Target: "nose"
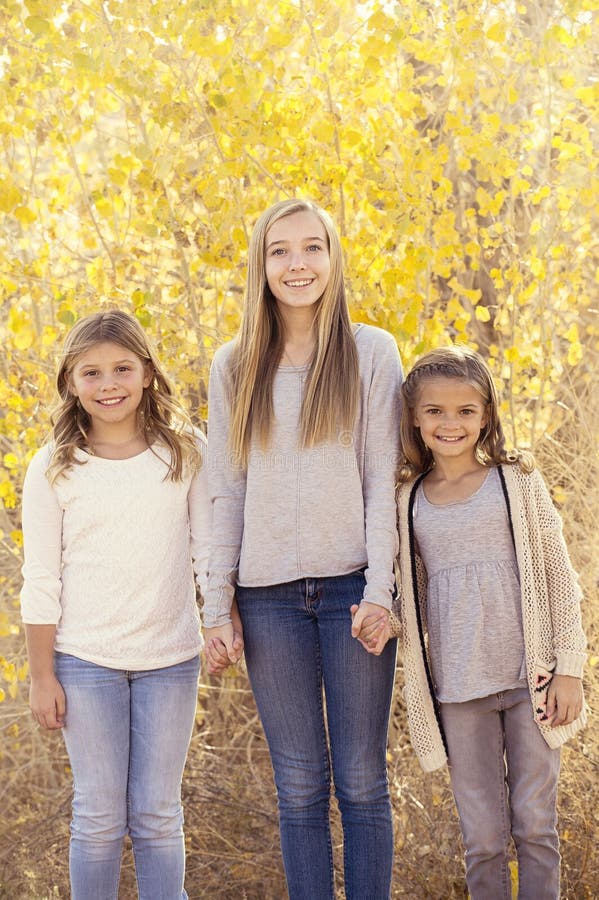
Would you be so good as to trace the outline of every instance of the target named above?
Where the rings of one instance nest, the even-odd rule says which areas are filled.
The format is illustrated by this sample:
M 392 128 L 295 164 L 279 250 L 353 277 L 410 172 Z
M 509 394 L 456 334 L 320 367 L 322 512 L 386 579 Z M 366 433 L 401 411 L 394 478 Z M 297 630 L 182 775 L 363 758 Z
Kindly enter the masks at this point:
M 299 269 L 304 269 L 306 268 L 304 260 L 302 254 L 299 252 L 293 252 L 290 254 L 288 266 L 290 271 L 295 271 Z
M 100 387 L 100 391 L 109 391 L 117 389 L 118 385 L 117 386 L 116 380 L 113 375 L 108 375 L 102 379 Z

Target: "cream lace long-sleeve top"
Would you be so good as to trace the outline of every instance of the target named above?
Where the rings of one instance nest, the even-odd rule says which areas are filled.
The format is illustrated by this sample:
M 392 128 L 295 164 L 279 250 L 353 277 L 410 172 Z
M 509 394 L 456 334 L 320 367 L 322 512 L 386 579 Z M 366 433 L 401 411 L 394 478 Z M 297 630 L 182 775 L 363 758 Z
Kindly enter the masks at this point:
M 354 331 L 359 360 L 360 386 L 359 408 L 353 431 L 341 431 L 337 438 L 310 448 L 300 448 L 299 421 L 308 367 L 279 367 L 273 383 L 274 422 L 270 449 L 262 449 L 258 441 L 252 441 L 247 472 L 233 466 L 228 446 L 230 411 L 227 393 L 227 364 L 234 342 L 222 346 L 215 355 L 211 371 L 209 409 L 209 474 L 213 513 L 212 546 L 208 587 L 203 614 L 206 627 L 228 623 L 235 585 L 264 586 L 303 578 L 342 575 L 366 567 L 365 599 L 390 609 L 394 582 L 393 563 L 398 547 L 394 493 L 399 434 L 399 391 L 403 375 L 396 343 L 390 334 L 374 326 L 356 325 Z
M 499 470 L 513 533 L 520 583 L 527 681 L 531 699 L 531 713 L 548 745 L 554 748 L 559 746 L 586 724 L 586 708 L 573 724 L 553 728 L 541 722 L 535 713 L 539 706 L 539 684 L 546 690 L 551 673 L 581 677 L 586 656 L 586 640 L 582 629 L 580 609 L 581 591 L 562 536 L 562 524 L 538 469 L 527 475 L 516 464 L 499 466 Z M 400 600 L 406 701 L 411 742 L 424 770 L 431 771 L 447 763 L 444 738 L 435 700 L 431 670 L 426 647 L 426 607 L 427 579 L 424 565 L 415 548 L 413 520 L 413 504 L 420 478 L 401 486 L 398 492 L 398 517 L 400 544 L 398 562 L 401 596 Z M 481 526 L 481 539 L 491 540 L 493 536 L 484 534 L 484 522 Z
M 108 460 L 76 451 L 83 464 L 76 465 L 51 485 L 45 475 L 52 450 L 48 444 L 31 459 L 23 487 L 24 582 L 21 593 L 22 619 L 27 624 L 56 624 L 55 649 L 105 667 L 132 670 L 154 669 L 173 665 L 193 657 L 201 647 L 200 625 L 195 593 L 194 568 L 200 589 L 205 590 L 210 534 L 210 513 L 205 462 L 199 472 L 176 483 L 166 478 L 168 450 L 156 446 L 126 460 Z M 205 457 L 205 439 L 198 435 L 201 451 Z

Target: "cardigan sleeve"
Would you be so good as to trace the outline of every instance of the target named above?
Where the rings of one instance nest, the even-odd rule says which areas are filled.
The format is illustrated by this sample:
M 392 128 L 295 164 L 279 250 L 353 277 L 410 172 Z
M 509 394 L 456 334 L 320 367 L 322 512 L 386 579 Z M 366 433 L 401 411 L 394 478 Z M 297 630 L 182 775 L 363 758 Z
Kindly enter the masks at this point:
M 23 582 L 21 593 L 21 609 L 23 622 L 30 624 L 58 624 L 62 611 L 61 606 L 62 532 L 63 512 L 56 492 L 45 476 L 51 454 L 51 446 L 45 446 L 34 456 L 29 465 L 23 486 L 22 521 L 24 547 Z
M 549 492 L 541 475 L 537 470 L 533 470 L 533 493 L 537 510 L 545 567 L 545 576 L 552 621 L 553 639 L 556 662 L 555 674 L 581 677 L 586 657 L 586 639 L 582 628 L 580 604 L 582 596 L 577 574 L 572 566 L 562 532 L 562 521 L 552 502 Z

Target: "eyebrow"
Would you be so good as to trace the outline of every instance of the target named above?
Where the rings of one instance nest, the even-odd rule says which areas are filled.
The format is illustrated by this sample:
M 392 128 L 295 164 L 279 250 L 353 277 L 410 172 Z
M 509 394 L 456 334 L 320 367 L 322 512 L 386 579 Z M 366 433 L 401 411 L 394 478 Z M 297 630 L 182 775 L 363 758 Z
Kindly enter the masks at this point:
M 119 365 L 123 363 L 133 363 L 135 359 L 129 358 L 123 358 L 113 362 L 114 365 Z M 82 363 L 76 364 L 81 368 L 94 367 L 98 367 L 99 363 L 91 362 Z
M 310 237 L 302 238 L 302 242 L 307 241 L 318 241 L 322 243 L 326 242 L 325 238 L 319 236 Z M 267 244 L 267 250 L 272 246 L 280 244 L 286 244 L 291 242 L 288 240 L 280 240 L 276 241 L 272 241 Z
M 468 403 L 459 405 L 459 409 L 469 408 L 473 408 L 477 407 L 480 403 L 473 401 Z M 422 404 L 425 407 L 442 407 L 444 403 L 438 403 L 433 401 L 429 401 Z M 479 405 L 484 405 L 483 403 Z

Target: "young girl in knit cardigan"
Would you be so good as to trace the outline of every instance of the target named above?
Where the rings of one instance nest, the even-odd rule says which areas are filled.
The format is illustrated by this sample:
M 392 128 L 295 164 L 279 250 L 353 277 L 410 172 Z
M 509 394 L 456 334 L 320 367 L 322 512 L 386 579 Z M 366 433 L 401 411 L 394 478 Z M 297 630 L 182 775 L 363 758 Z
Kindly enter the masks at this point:
M 33 716 L 43 729 L 62 729 L 74 779 L 70 853 L 72 900 L 113 900 L 117 899 L 123 837 L 128 833 L 132 841 L 140 900 L 184 900 L 184 849 L 181 779 L 195 714 L 201 641 L 192 562 L 200 586 L 205 584 L 211 516 L 205 475 L 203 438 L 193 430 L 136 318 L 115 309 L 80 319 L 68 335 L 56 379 L 61 401 L 53 419 L 52 440 L 31 459 L 23 488 L 24 582 L 21 597 L 31 676 L 30 702 Z
M 497 396 L 490 371 L 480 355 L 462 346 L 433 350 L 418 361 L 402 386 L 403 406 L 401 429 L 404 459 L 398 495 L 400 543 L 399 561 L 406 698 L 412 743 L 425 771 L 448 763 L 466 851 L 466 878 L 471 900 L 511 900 L 507 847 L 512 836 L 517 851 L 520 900 L 558 900 L 560 859 L 556 826 L 556 797 L 561 744 L 586 723 L 581 679 L 586 641 L 581 627 L 579 586 L 562 537 L 561 523 L 544 483 L 529 453 L 505 451 Z

